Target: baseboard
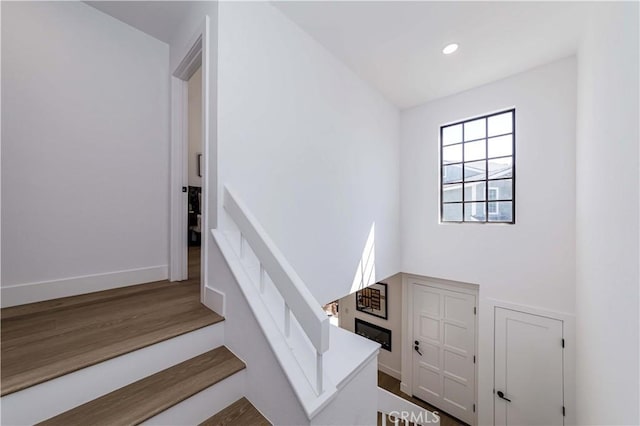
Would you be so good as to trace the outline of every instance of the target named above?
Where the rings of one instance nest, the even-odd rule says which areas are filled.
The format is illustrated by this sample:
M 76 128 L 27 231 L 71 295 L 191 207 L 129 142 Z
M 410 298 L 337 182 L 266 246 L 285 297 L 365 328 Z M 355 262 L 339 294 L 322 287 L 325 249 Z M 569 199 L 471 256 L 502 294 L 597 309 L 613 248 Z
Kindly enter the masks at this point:
M 1 308 L 77 295 L 150 282 L 166 280 L 168 276 L 168 265 L 160 265 L 151 267 L 82 276 L 56 280 L 1 287 Z
M 205 285 L 204 287 L 203 298 L 202 303 L 209 308 L 220 315 L 225 316 L 225 303 L 224 305 L 225 298 L 225 294 L 215 289 L 209 287 Z
M 391 368 L 386 365 L 379 362 L 378 365 L 378 369 L 384 373 L 385 373 L 393 377 L 398 380 L 401 380 L 401 372 L 395 369 Z

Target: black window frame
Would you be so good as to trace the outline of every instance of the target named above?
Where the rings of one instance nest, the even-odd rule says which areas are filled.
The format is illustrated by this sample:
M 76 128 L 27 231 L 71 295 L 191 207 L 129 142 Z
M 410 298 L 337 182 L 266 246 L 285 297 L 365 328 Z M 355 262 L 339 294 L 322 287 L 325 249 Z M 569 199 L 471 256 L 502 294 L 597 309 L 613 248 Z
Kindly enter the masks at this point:
M 516 107 L 478 116 L 440 126 L 439 148 L 440 152 L 440 224 L 454 223 L 475 224 L 516 224 Z M 480 180 L 474 179 L 473 182 L 485 182 L 485 193 L 484 200 L 474 202 L 483 204 L 485 215 L 484 221 L 465 221 L 465 182 L 465 163 L 464 157 L 465 143 L 480 141 L 485 140 L 485 155 L 483 159 L 468 161 L 470 162 L 485 161 L 485 178 Z M 488 142 L 490 138 L 488 134 L 488 121 L 490 117 L 511 113 L 512 128 L 510 133 L 491 136 L 491 138 L 512 135 L 512 150 L 510 156 L 489 157 Z M 461 124 L 462 132 L 462 138 L 460 142 L 450 144 L 445 146 L 461 145 L 462 157 L 460 162 L 446 164 L 446 166 L 459 164 L 461 168 L 461 181 L 450 182 L 444 183 L 444 165 L 443 151 L 445 147 L 443 137 L 444 129 Z M 512 164 L 511 169 L 512 177 L 489 179 L 489 160 L 511 157 Z M 511 199 L 489 200 L 489 181 L 512 180 Z M 489 202 L 512 202 L 511 221 L 489 220 Z M 465 141 L 464 134 L 464 123 L 485 119 L 485 136 L 480 139 Z M 462 215 L 460 221 L 444 220 L 444 204 L 462 204 Z M 461 184 L 461 201 L 444 201 L 444 185 L 450 185 Z

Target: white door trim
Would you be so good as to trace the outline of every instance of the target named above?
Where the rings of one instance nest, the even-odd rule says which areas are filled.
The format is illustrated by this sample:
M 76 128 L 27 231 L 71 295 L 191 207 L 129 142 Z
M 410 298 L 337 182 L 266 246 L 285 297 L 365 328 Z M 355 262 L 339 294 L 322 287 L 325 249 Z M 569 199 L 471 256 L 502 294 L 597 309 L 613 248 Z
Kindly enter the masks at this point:
M 402 323 L 401 370 L 401 391 L 408 395 L 412 395 L 413 383 L 413 302 L 413 288 L 412 283 L 453 291 L 474 295 L 476 299 L 476 305 L 479 310 L 479 294 L 477 285 L 469 284 L 446 280 L 406 274 L 402 274 L 403 287 L 402 298 L 402 310 L 403 314 Z M 478 367 L 480 362 L 478 350 L 478 315 L 475 316 L 475 350 L 476 358 L 475 371 L 474 398 L 476 406 L 473 424 L 478 424 Z
M 210 137 L 210 54 L 209 50 L 210 30 L 210 19 L 206 15 L 181 54 L 182 60 L 172 75 L 171 117 L 172 121 L 170 191 L 170 250 L 169 277 L 172 282 L 187 279 L 188 230 L 187 225 L 187 195 L 182 192 L 182 186 L 188 186 L 186 157 L 188 148 L 187 131 L 187 81 L 200 66 L 202 67 L 202 116 L 203 162 L 202 197 L 203 215 L 202 219 L 201 282 L 202 287 L 207 276 L 208 228 L 216 226 L 218 213 L 217 190 L 217 139 Z
M 495 314 L 496 308 L 502 308 L 545 317 L 563 322 L 563 332 L 565 343 L 563 354 L 563 372 L 564 404 L 566 411 L 564 422 L 565 425 L 576 425 L 576 378 L 575 363 L 576 355 L 575 350 L 576 346 L 575 319 L 575 315 L 540 308 L 531 306 L 518 304 L 491 298 L 486 298 L 481 304 L 482 308 L 487 310 L 491 314 L 483 318 L 490 320 L 489 328 L 495 332 Z M 487 351 L 487 358 L 493 360 L 495 356 L 494 345 L 495 336 L 494 335 L 490 345 L 485 345 L 485 351 Z M 490 412 L 491 424 L 495 424 L 494 413 L 494 405 L 495 399 L 493 395 L 492 389 L 488 389 L 487 394 L 491 391 L 491 406 L 487 407 Z M 491 380 L 490 385 L 494 386 L 495 367 L 493 362 L 489 362 Z

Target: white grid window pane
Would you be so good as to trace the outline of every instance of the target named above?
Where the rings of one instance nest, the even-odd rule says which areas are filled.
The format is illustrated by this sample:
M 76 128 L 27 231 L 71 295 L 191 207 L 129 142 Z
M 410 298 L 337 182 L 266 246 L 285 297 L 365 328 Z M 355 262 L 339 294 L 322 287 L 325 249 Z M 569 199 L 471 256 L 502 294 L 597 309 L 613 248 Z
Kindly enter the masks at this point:
M 488 202 L 488 209 L 489 213 L 488 218 L 488 222 L 500 222 L 513 223 L 513 201 L 504 201 L 502 202 Z
M 462 162 L 462 144 L 454 145 L 443 147 L 442 152 L 442 159 L 444 164 L 455 163 Z
M 469 142 L 464 144 L 464 158 L 465 162 L 483 159 L 487 158 L 486 157 L 486 141 L 484 139 L 474 142 Z
M 442 200 L 444 202 L 453 202 L 462 201 L 462 184 L 453 184 L 451 185 L 443 185 Z
M 506 113 L 498 115 L 493 116 L 488 118 L 488 136 L 493 136 L 506 134 L 514 132 L 513 131 L 512 123 L 513 119 L 513 114 L 511 111 Z
M 486 197 L 486 181 L 482 180 L 484 181 L 479 181 L 475 182 L 465 183 L 465 190 L 464 197 L 466 201 L 484 201 Z
M 486 222 L 486 215 L 485 210 L 486 206 L 485 202 L 472 202 L 468 203 L 464 203 L 464 217 L 465 222 Z
M 458 222 L 462 221 L 462 203 L 456 203 L 454 204 L 444 204 L 443 207 L 442 221 L 447 222 L 449 221 Z
M 442 145 L 448 145 L 456 143 L 462 142 L 462 124 L 446 127 L 442 128 Z
M 503 136 L 494 138 L 488 138 L 488 158 L 507 156 L 511 156 L 513 152 L 512 150 L 513 146 L 513 137 L 514 136 L 510 135 Z
M 489 174 L 488 177 L 489 179 L 502 178 L 512 177 L 512 170 L 513 164 L 512 157 L 503 157 L 496 159 L 492 159 L 488 161 Z
M 464 123 L 464 140 L 469 141 L 478 139 L 485 138 L 486 134 L 486 119 L 482 119 L 476 120 Z
M 473 162 L 465 163 L 464 168 L 464 175 L 465 181 L 469 181 L 486 180 L 486 160 Z
M 500 179 L 502 180 L 489 181 L 489 200 L 511 200 L 513 197 L 513 183 L 512 179 Z

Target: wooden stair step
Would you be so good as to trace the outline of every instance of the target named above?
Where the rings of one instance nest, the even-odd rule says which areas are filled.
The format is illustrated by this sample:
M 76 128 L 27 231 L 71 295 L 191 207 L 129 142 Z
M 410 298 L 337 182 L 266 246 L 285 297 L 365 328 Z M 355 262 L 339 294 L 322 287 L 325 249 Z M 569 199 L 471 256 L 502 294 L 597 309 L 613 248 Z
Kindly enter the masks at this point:
M 10 317 L 2 309 L 3 342 L 14 341 L 19 344 L 40 340 L 41 338 L 71 330 L 102 324 L 120 321 L 125 322 L 132 318 L 139 317 L 146 313 L 146 308 L 140 304 L 141 300 L 148 300 L 154 307 L 154 311 L 170 308 L 176 300 L 184 302 L 199 301 L 193 297 L 198 292 L 198 288 L 191 285 L 177 285 L 163 287 L 146 292 L 139 292 L 134 295 L 119 297 L 109 297 L 89 303 L 71 305 L 65 308 L 54 308 L 25 315 Z
M 246 398 L 242 398 L 222 410 L 199 425 L 200 426 L 223 426 L 227 425 L 258 426 L 271 426 L 271 424 Z
M 1 313 L 2 320 L 5 320 L 39 313 L 72 308 L 76 306 L 83 306 L 113 298 L 121 298 L 138 293 L 146 292 L 176 285 L 174 282 L 164 281 L 147 283 L 95 292 L 32 303 L 10 307 L 2 308 Z
M 40 425 L 56 425 L 65 426 L 77 424 L 116 424 L 121 426 L 138 424 L 154 416 L 205 389 L 244 369 L 246 365 L 225 347 L 222 346 L 147 377 L 45 421 Z
M 2 309 L 0 359 L 1 389 L 0 394 L 3 396 L 107 360 L 222 321 L 223 317 L 208 309 L 200 303 L 200 283 L 178 284 L 160 282 L 119 289 L 11 308 Z

